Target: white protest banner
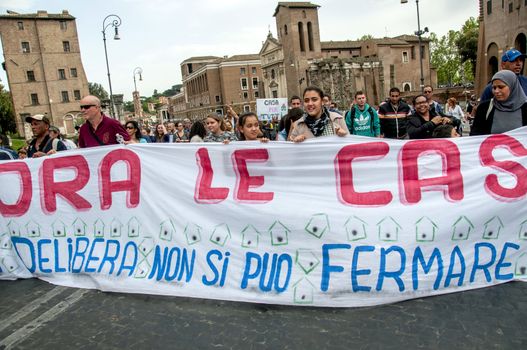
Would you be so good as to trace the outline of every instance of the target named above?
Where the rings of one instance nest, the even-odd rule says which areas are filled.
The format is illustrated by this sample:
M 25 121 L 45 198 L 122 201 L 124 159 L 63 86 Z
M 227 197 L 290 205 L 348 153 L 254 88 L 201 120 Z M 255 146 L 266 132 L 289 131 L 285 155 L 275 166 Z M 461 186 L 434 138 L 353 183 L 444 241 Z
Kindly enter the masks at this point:
M 514 280 L 527 281 L 527 148 L 527 128 L 506 134 L 483 137 L 404 141 L 356 137 L 332 137 L 296 144 L 281 142 L 234 142 L 230 144 L 153 144 L 121 145 L 63 152 L 44 158 L 0 163 L 0 279 L 37 277 L 55 284 L 112 291 L 171 295 L 264 303 L 341 307 L 373 305 L 494 285 Z
M 275 98 L 273 99 L 257 99 L 256 102 L 257 102 L 256 106 L 258 119 L 262 121 L 272 121 L 273 118 L 279 120 L 288 113 L 288 103 L 286 98 Z

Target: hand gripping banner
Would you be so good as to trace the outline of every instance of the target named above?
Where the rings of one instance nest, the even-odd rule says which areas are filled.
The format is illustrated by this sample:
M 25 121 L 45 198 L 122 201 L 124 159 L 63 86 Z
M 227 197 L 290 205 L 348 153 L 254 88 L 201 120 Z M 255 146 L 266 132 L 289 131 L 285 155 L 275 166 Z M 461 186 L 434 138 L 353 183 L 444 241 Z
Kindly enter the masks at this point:
M 104 147 L 62 152 L 45 158 L 0 162 L 0 279 L 37 278 L 59 285 L 122 292 L 144 293 L 276 304 L 342 307 L 374 305 L 495 285 L 514 280 L 527 281 L 527 148 L 527 128 L 506 134 L 481 137 L 404 141 L 358 137 L 328 138 L 300 144 L 241 142 L 228 144 L 144 144 Z

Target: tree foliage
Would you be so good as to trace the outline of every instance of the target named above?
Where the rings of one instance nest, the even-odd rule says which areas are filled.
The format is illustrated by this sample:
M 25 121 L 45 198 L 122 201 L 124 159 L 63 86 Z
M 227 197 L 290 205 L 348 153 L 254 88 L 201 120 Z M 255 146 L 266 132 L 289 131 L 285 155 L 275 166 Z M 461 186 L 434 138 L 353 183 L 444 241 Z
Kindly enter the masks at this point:
M 95 96 L 99 98 L 102 102 L 102 100 L 107 100 L 109 99 L 109 95 L 102 85 L 97 83 L 93 83 L 89 82 L 88 84 L 89 92 L 90 94 Z
M 16 130 L 15 117 L 14 110 L 10 93 L 4 89 L 3 85 L 0 84 L 0 133 L 15 132 Z
M 357 40 L 360 41 L 364 41 L 372 39 L 374 39 L 373 35 L 369 34 L 366 34 L 364 35 Z
M 478 45 L 479 27 L 479 23 L 474 17 L 470 17 L 464 24 L 455 43 L 458 49 L 461 59 L 462 64 L 469 60 L 472 67 L 472 75 L 475 75 L 475 71 L 477 54 Z
M 452 86 L 452 85 L 465 83 L 473 81 L 474 77 L 472 65 L 470 61 L 463 62 L 456 43 L 461 34 L 451 29 L 447 34 L 439 38 L 435 33 L 431 33 L 430 38 L 431 64 L 437 71 L 438 84 Z
M 170 89 L 165 90 L 162 94 L 162 96 L 169 97 L 178 94 L 181 90 L 182 84 L 175 84 L 177 85 L 173 85 Z

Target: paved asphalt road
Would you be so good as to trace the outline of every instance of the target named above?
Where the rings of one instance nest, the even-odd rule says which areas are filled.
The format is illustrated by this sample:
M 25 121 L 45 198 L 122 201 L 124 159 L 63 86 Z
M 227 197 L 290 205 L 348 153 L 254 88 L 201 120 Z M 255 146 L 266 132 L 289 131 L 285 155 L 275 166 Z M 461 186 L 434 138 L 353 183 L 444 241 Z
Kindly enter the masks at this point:
M 304 307 L 290 307 L 184 298 L 112 293 L 55 286 L 36 279 L 12 281 L 0 281 L 0 349 L 257 349 L 486 349 L 527 349 L 527 283 L 516 282 L 472 291 L 414 300 L 379 307 L 341 309 Z

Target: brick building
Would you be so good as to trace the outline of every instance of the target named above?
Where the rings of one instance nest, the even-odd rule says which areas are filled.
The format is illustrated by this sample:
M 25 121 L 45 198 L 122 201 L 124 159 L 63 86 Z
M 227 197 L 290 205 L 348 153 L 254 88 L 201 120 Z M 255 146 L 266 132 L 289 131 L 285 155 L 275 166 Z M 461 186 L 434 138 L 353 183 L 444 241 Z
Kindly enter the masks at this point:
M 88 83 L 82 63 L 75 19 L 65 10 L 60 14 L 49 14 L 45 11 L 39 11 L 35 14 L 20 14 L 10 11 L 5 15 L 0 15 L 0 33 L 4 56 L 4 68 L 7 74 L 10 91 L 12 95 L 18 133 L 27 137 L 31 137 L 31 131 L 24 122 L 26 116 L 39 113 L 46 113 L 53 123 L 66 133 L 70 134 L 74 133 L 75 120 L 80 111 L 78 101 L 83 96 L 88 94 Z
M 279 2 L 274 13 L 276 21 L 278 39 L 274 39 L 270 32 L 260 52 L 263 74 L 263 91 L 266 97 L 289 97 L 293 95 L 300 95 L 304 88 L 310 85 L 317 85 L 332 96 L 342 106 L 347 106 L 356 90 L 364 90 L 370 101 L 375 104 L 386 97 L 391 87 L 398 87 L 403 91 L 420 90 L 419 47 L 417 36 L 403 35 L 392 38 L 371 39 L 364 41 L 337 41 L 321 42 L 318 18 L 318 5 L 307 2 Z M 435 86 L 437 82 L 435 71 L 430 65 L 429 39 L 422 39 L 423 65 L 425 84 L 431 84 Z
M 513 47 L 525 54 L 527 43 L 527 0 L 479 0 L 479 6 L 480 10 L 479 21 L 478 51 L 476 67 L 475 87 L 478 94 L 482 92 L 487 83 L 500 68 L 501 64 L 501 57 L 505 51 Z M 523 74 L 527 76 L 527 69 L 524 68 Z
M 169 109 L 172 119 L 178 119 L 189 118 L 193 120 L 203 118 L 210 113 L 224 114 L 226 105 L 230 104 L 238 113 L 255 110 L 256 100 L 260 95 L 261 67 L 258 53 L 249 55 L 236 55 L 222 58 L 214 56 L 192 57 L 185 60 L 181 63 L 181 68 L 183 88 L 181 92 L 170 99 L 170 105 Z

